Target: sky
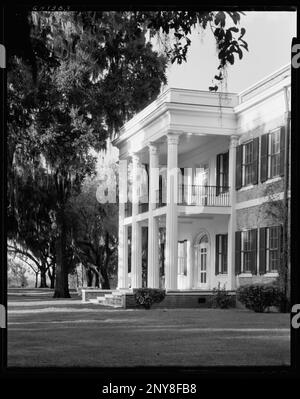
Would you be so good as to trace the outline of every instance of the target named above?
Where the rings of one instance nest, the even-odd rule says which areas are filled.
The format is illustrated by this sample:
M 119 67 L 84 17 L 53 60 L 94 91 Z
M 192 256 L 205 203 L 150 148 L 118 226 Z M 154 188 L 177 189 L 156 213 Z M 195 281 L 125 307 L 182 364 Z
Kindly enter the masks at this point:
M 243 39 L 248 43 L 249 53 L 245 51 L 242 61 L 235 57 L 236 60 L 234 65 L 228 67 L 227 78 L 227 92 L 239 92 L 246 89 L 253 84 L 279 69 L 290 62 L 291 54 L 291 44 L 292 38 L 296 36 L 296 12 L 272 12 L 266 11 L 254 12 L 247 12 L 241 17 L 240 26 L 246 28 L 246 33 Z M 174 64 L 169 67 L 167 73 L 168 83 L 168 87 L 184 88 L 189 89 L 207 90 L 212 83 L 212 79 L 217 72 L 218 61 L 216 49 L 215 40 L 211 31 L 208 29 L 201 33 L 194 31 L 192 35 L 192 44 L 187 58 L 187 62 L 180 65 Z

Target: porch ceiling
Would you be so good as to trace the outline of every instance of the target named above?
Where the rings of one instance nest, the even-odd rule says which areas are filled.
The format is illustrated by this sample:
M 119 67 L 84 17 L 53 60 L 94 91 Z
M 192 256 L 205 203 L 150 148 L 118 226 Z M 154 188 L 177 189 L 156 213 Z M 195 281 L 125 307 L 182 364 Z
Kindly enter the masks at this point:
M 225 136 L 215 135 L 203 135 L 185 134 L 181 134 L 179 140 L 178 149 L 178 153 L 179 167 L 181 159 L 183 160 L 187 155 L 195 153 L 199 154 L 204 151 L 212 145 L 217 145 L 222 142 L 229 143 L 229 137 Z M 167 165 L 167 140 L 165 136 L 156 142 L 159 152 L 159 159 L 160 165 Z M 149 164 L 149 152 L 147 147 L 138 152 L 140 159 L 141 163 Z
M 215 94 L 206 92 L 174 89 L 170 89 L 124 125 L 119 134 L 113 142 L 120 150 L 120 157 L 125 158 L 133 152 L 143 151 L 149 142 L 164 143 L 166 134 L 171 133 L 177 133 L 185 137 L 181 145 L 181 153 L 187 152 L 196 145 L 198 145 L 198 139 L 204 136 L 206 140 L 210 140 L 209 136 L 229 136 L 236 133 L 236 117 L 234 113 L 234 106 L 237 105 L 237 99 L 235 95 L 229 94 L 219 101 L 219 96 Z M 193 139 L 186 139 L 190 135 Z

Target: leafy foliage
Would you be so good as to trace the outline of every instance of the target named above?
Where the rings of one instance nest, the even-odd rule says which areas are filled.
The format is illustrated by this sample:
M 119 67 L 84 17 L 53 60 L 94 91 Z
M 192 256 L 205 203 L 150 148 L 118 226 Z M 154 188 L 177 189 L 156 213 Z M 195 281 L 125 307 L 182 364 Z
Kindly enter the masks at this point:
M 278 287 L 274 284 L 253 284 L 249 285 L 246 285 L 238 288 L 237 292 L 238 300 L 247 307 L 247 308 L 256 312 L 264 312 L 268 308 L 272 306 L 279 306 L 281 302 L 282 293 Z
M 249 51 L 247 43 L 243 38 L 246 32 L 245 28 L 238 28 L 241 17 L 244 13 L 240 12 L 226 12 L 220 11 L 216 12 L 210 11 L 205 12 L 193 11 L 159 11 L 155 12 L 136 12 L 137 19 L 141 24 L 149 29 L 152 36 L 156 35 L 159 32 L 172 37 L 171 44 L 167 45 L 165 52 L 173 64 L 175 61 L 179 64 L 187 60 L 187 55 L 191 42 L 190 36 L 192 28 L 199 27 L 204 30 L 209 27 L 213 33 L 216 43 L 219 61 L 219 67 L 218 65 L 219 74 L 214 76 L 215 85 L 209 87 L 209 91 L 217 91 L 221 82 L 223 81 L 225 68 L 229 65 L 233 65 L 235 61 L 234 55 L 237 54 L 239 59 L 243 59 L 243 50 Z
M 116 272 L 117 263 L 116 258 L 117 254 L 118 232 L 118 205 L 109 203 L 101 204 L 97 201 L 96 194 L 97 189 L 101 182 L 98 178 L 87 178 L 84 183 L 82 190 L 78 195 L 71 197 L 68 204 L 67 215 L 72 231 L 74 246 L 74 251 L 78 260 L 84 265 L 87 271 L 88 281 L 88 287 L 92 284 L 92 277 L 95 276 L 95 285 L 107 289 L 111 288 L 109 280 Z
M 283 180 L 278 183 L 266 185 L 263 191 L 264 196 L 268 197 L 267 203 L 261 206 L 258 213 L 264 218 L 273 220 L 274 224 L 282 226 L 283 233 L 282 236 L 282 242 L 280 254 L 280 259 L 276 284 L 277 284 L 282 294 L 282 300 L 280 305 L 281 311 L 288 312 L 290 307 L 290 272 L 289 268 L 290 262 L 290 217 L 289 213 L 290 205 L 290 199 L 286 200 L 278 200 L 278 192 L 283 189 L 282 185 L 284 182 Z
M 10 257 L 8 260 L 8 286 L 11 287 L 27 287 L 28 283 L 26 275 L 26 270 L 21 263 L 16 258 Z
M 146 309 L 150 309 L 153 304 L 154 303 L 158 303 L 162 301 L 165 297 L 165 290 L 160 289 L 146 288 L 140 288 L 142 289 L 138 289 L 134 290 L 134 296 L 137 304 L 142 306 Z
M 11 30 L 18 24 L 18 37 L 8 34 L 7 46 L 10 50 L 8 61 L 8 205 L 9 237 L 47 263 L 50 257 L 56 268 L 56 283 L 55 296 L 69 297 L 67 278 L 79 257 L 78 252 L 89 253 L 76 245 L 82 240 L 82 229 L 72 225 L 68 217 L 70 199 L 79 195 L 86 175 L 92 178 L 95 174 L 95 158 L 91 153 L 91 147 L 97 151 L 105 148 L 106 138 L 115 134 L 121 125 L 157 97 L 162 83 L 166 83 L 165 73 L 168 61 L 180 63 L 185 60 L 191 42 L 189 37 L 192 27 L 198 25 L 205 29 L 209 24 L 215 36 L 220 60 L 220 71 L 234 61 L 233 53 L 237 51 L 241 59 L 242 53 L 244 30 L 227 26 L 227 16 L 237 26 L 241 13 L 165 11 L 150 12 L 62 11 L 32 11 L 24 7 L 22 10 L 9 10 L 8 25 Z M 163 55 L 158 54 L 147 39 L 148 31 L 152 37 L 158 32 L 173 37 L 173 42 Z M 113 235 L 107 232 L 106 248 L 111 249 Z M 217 81 L 224 79 L 220 73 Z M 99 232 L 99 225 L 94 230 Z M 96 245 L 93 238 L 91 245 Z
M 232 307 L 235 307 L 235 297 L 229 294 L 225 287 L 221 288 L 219 283 L 217 288 L 214 288 L 213 290 L 212 307 L 218 308 L 225 309 Z

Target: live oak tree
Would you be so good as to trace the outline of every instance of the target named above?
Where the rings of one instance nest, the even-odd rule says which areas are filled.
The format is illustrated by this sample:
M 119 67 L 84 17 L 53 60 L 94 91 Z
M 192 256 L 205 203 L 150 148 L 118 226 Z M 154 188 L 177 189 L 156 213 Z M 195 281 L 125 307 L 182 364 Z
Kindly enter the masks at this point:
M 198 26 L 202 29 L 211 29 L 215 38 L 220 62 L 215 80 L 216 84 L 208 89 L 213 91 L 218 89 L 218 84 L 223 80 L 226 66 L 235 62 L 234 53 L 241 59 L 248 44 L 244 41 L 245 28 L 238 28 L 241 12 L 194 12 L 178 11 L 132 12 L 77 12 L 73 11 L 57 12 L 34 12 L 24 9 L 11 14 L 9 26 L 14 27 L 18 23 L 18 40 L 13 39 L 14 35 L 8 35 L 8 94 L 9 106 L 8 129 L 8 213 L 12 236 L 17 239 L 28 220 L 20 210 L 19 191 L 16 184 L 18 174 L 14 161 L 17 157 L 19 164 L 31 165 L 26 169 L 34 184 L 36 180 L 36 161 L 43 157 L 47 166 L 47 175 L 53 191 L 53 201 L 47 211 L 52 218 L 50 231 L 54 241 L 56 266 L 55 297 L 68 297 L 68 274 L 76 261 L 72 233 L 67 222 L 66 210 L 68 202 L 73 195 L 80 192 L 83 179 L 94 174 L 95 158 L 89 154 L 91 147 L 97 150 L 104 148 L 106 138 L 116 132 L 123 123 L 157 97 L 162 83 L 166 83 L 165 71 L 168 61 L 181 63 L 185 61 L 191 42 L 189 36 L 193 28 Z M 149 31 L 151 36 L 158 33 L 172 37 L 162 56 L 154 51 L 147 38 Z M 40 241 L 35 238 L 33 247 Z
M 85 179 L 81 192 L 77 196 L 73 196 L 69 201 L 67 215 L 70 224 L 71 224 L 76 256 L 78 260 L 84 265 L 86 272 L 88 286 L 92 286 L 94 281 L 94 286 L 106 289 L 110 289 L 110 278 L 115 272 L 118 237 L 118 207 L 116 203 L 100 203 L 97 198 L 97 189 L 103 182 L 96 177 Z
M 15 76 L 11 73 L 10 90 L 22 100 L 25 94 L 31 107 L 26 107 L 26 113 L 23 119 L 28 118 L 26 133 L 30 132 L 30 147 L 22 134 L 16 137 L 13 127 L 14 115 L 19 111 L 16 98 L 13 105 L 11 120 L 11 145 L 12 159 L 16 154 L 16 148 L 19 144 L 19 157 L 23 157 L 23 152 L 32 157 L 42 155 L 46 160 L 50 180 L 52 181 L 55 193 L 55 200 L 52 205 L 54 213 L 53 229 L 55 237 L 56 271 L 55 297 L 68 297 L 68 273 L 72 264 L 72 258 L 67 255 L 70 240 L 65 213 L 66 204 L 73 192 L 80 189 L 81 182 L 86 175 L 92 174 L 95 160 L 89 153 L 91 146 L 98 150 L 104 146 L 107 135 L 120 124 L 135 105 L 126 107 L 126 102 L 130 101 L 130 97 L 143 106 L 159 92 L 160 83 L 164 78 L 165 59 L 152 51 L 151 45 L 126 37 L 125 33 L 130 30 L 130 26 L 124 26 L 124 35 L 119 37 L 113 30 L 113 21 L 109 20 L 111 30 L 107 38 L 108 45 L 102 58 L 107 60 L 111 71 L 102 77 L 91 75 L 95 69 L 95 59 L 91 57 L 90 51 L 79 48 L 76 54 L 60 60 L 60 65 L 56 67 L 50 66 L 42 60 L 37 75 L 37 85 L 25 92 L 15 92 L 20 80 L 15 83 Z M 12 204 L 16 202 L 15 186 L 12 181 L 9 192 Z M 13 206 L 12 218 L 19 229 L 18 208 Z M 21 64 L 24 71 L 27 72 L 26 65 L 17 58 L 15 62 Z M 18 133 L 24 131 L 24 124 L 20 121 Z M 119 87 L 127 88 L 127 96 Z M 14 177 L 16 170 L 12 166 L 11 173 Z M 34 175 L 34 169 L 30 169 L 31 174 Z M 31 154 L 32 150 L 38 154 Z

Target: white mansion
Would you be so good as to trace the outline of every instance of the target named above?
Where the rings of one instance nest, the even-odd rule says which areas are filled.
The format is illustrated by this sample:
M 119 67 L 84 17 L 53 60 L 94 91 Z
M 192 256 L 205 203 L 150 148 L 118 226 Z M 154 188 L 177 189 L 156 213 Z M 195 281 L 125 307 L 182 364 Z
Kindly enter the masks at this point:
M 268 281 L 277 276 L 280 253 L 282 221 L 272 216 L 269 208 L 275 203 L 286 199 L 285 183 L 289 154 L 286 150 L 290 121 L 290 66 L 286 66 L 239 94 L 231 93 L 221 94 L 204 91 L 171 88 L 162 93 L 158 98 L 124 125 L 112 143 L 119 148 L 119 238 L 118 289 L 149 287 L 170 290 L 199 290 L 209 291 L 221 284 L 228 290 L 235 290 L 239 285 L 255 281 Z M 141 167 L 144 171 L 144 179 L 138 180 L 138 171 Z

